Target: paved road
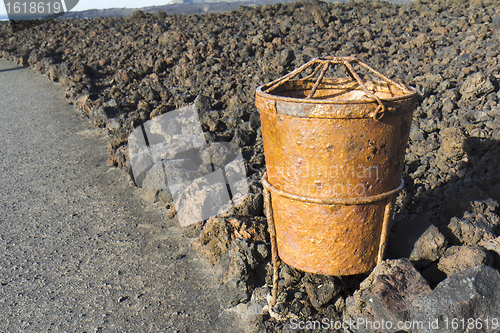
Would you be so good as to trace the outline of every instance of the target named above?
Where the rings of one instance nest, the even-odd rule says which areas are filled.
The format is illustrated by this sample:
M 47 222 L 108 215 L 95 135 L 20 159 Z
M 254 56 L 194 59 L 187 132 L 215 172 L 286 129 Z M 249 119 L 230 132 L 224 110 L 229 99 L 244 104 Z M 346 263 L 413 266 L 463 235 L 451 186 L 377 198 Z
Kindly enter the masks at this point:
M 62 88 L 27 68 L 17 69 L 13 64 L 0 60 L 0 332 L 241 332 L 239 319 L 233 313 L 222 310 L 218 302 L 217 277 L 205 261 L 197 258 L 187 239 L 182 238 L 174 222 L 165 222 L 158 210 L 145 207 L 121 172 L 106 166 L 105 134 L 90 127 L 65 100 Z

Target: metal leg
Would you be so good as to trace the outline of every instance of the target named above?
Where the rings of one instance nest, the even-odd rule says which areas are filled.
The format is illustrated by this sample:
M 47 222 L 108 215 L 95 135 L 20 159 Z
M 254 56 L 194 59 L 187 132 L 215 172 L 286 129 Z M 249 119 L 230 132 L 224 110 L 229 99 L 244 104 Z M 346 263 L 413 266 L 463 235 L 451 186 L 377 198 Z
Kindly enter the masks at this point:
M 272 257 L 273 269 L 273 281 L 272 298 L 270 304 L 273 307 L 276 303 L 278 289 L 279 267 L 280 266 L 278 253 L 276 239 L 276 234 L 271 203 L 271 197 L 269 189 L 264 185 L 264 196 L 265 212 L 267 219 L 268 226 L 270 237 Z M 264 178 L 268 176 L 265 173 L 263 177 Z
M 273 306 L 276 304 L 278 288 L 279 268 L 280 264 L 278 255 L 277 251 L 276 238 L 274 235 L 273 237 L 271 237 L 272 254 L 273 268 L 273 282 L 272 297 L 270 305 Z
M 386 203 L 385 207 L 384 214 L 382 229 L 377 260 L 377 264 L 383 261 L 385 253 L 387 242 L 389 231 L 391 224 L 394 206 L 397 195 L 396 193 L 386 199 Z
M 391 226 L 393 210 L 398 193 L 402 188 L 404 184 L 402 179 L 399 186 L 393 190 L 375 196 L 369 197 L 346 199 L 319 199 L 296 196 L 279 190 L 273 187 L 267 180 L 267 175 L 265 172 L 262 178 L 262 182 L 264 189 L 264 196 L 265 212 L 267 219 L 271 245 L 273 268 L 273 283 L 272 298 L 269 305 L 274 306 L 276 303 L 278 289 L 279 267 L 280 266 L 276 236 L 276 232 L 273 215 L 270 189 L 288 197 L 302 201 L 309 202 L 325 204 L 360 204 L 369 203 L 377 201 L 386 200 L 381 234 L 377 258 L 377 264 L 383 261 L 385 253 L 389 231 Z

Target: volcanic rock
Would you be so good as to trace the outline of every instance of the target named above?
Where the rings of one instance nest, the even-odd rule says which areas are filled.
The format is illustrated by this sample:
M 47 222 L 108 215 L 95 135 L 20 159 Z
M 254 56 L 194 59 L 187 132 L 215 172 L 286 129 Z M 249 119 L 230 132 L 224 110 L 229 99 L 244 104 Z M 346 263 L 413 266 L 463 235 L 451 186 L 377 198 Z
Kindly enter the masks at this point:
M 400 259 L 398 260 L 387 260 L 377 265 L 370 275 L 361 284 L 359 290 L 356 291 L 353 296 L 347 298 L 346 304 L 347 308 L 344 320 L 351 320 L 355 322 L 367 321 L 376 322 L 389 321 L 393 323 L 392 328 L 387 330 L 387 332 L 397 332 L 397 321 L 404 321 L 410 318 L 410 310 L 413 300 L 419 296 L 431 292 L 431 290 L 427 283 L 420 274 L 414 267 L 408 259 Z M 357 332 L 373 332 L 373 330 L 363 325 L 359 326 Z
M 486 323 L 487 319 L 500 317 L 500 291 L 497 287 L 500 282 L 500 274 L 495 270 L 484 265 L 480 265 L 451 276 L 439 284 L 432 292 L 419 295 L 413 301 L 409 310 L 411 321 L 424 323 L 417 331 L 424 333 L 438 332 L 495 332 L 498 330 L 492 327 L 491 322 Z M 466 326 L 471 323 L 471 318 L 475 325 Z M 464 325 L 461 325 L 463 319 Z

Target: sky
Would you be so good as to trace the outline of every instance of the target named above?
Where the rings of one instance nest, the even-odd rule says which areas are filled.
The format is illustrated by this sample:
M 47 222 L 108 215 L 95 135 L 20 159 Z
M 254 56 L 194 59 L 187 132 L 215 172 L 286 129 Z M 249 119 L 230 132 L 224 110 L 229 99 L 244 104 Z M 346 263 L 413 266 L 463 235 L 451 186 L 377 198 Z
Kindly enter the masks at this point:
M 100 0 L 80 0 L 79 2 L 72 11 L 81 11 L 89 9 L 121 8 L 125 7 L 130 8 L 137 8 L 151 6 L 160 5 L 164 5 L 171 1 L 169 0 Z M 0 16 L 6 15 L 6 8 L 4 4 L 0 4 Z M 22 2 L 27 1 L 25 2 L 35 1 L 33 0 L 16 0 Z

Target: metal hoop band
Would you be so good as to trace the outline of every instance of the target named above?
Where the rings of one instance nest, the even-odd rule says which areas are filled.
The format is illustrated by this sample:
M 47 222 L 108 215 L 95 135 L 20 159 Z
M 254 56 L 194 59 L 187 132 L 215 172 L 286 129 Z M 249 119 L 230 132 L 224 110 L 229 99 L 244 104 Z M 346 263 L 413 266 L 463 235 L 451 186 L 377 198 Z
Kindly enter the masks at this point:
M 275 187 L 268 182 L 267 177 L 267 171 L 262 178 L 262 183 L 265 188 L 280 195 L 288 198 L 293 200 L 305 202 L 318 204 L 335 205 L 354 205 L 365 204 L 384 200 L 399 192 L 403 188 L 404 184 L 404 180 L 402 178 L 400 185 L 396 188 L 387 192 L 382 193 L 377 195 L 367 197 L 349 198 L 318 198 L 302 196 L 293 194 L 282 190 Z

